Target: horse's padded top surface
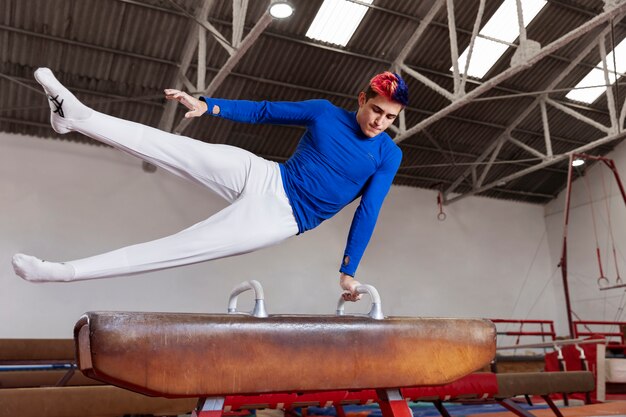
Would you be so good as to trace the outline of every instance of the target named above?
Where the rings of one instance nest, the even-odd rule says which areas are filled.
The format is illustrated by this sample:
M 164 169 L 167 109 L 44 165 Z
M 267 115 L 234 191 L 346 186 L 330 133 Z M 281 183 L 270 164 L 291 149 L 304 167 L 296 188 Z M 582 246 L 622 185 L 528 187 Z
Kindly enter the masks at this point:
M 263 393 L 399 387 L 446 384 L 488 365 L 495 355 L 495 327 L 488 320 L 392 317 L 376 321 L 366 317 L 336 316 L 277 315 L 262 319 L 243 315 L 209 314 L 100 312 L 89 312 L 79 320 L 74 330 L 79 367 L 87 376 L 145 394 L 169 397 L 199 397 Z

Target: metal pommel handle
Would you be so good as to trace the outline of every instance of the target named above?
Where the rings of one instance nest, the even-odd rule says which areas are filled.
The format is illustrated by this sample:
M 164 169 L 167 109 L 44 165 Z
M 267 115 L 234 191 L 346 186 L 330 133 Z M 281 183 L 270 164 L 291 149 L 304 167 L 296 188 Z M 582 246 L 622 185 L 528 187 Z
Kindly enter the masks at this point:
M 376 320 L 380 320 L 384 319 L 384 315 L 382 311 L 382 308 L 380 296 L 378 292 L 374 286 L 366 284 L 356 286 L 356 292 L 359 294 L 369 294 L 370 298 L 372 302 L 371 309 L 367 315 L 371 318 Z M 344 307 L 345 301 L 341 295 L 338 302 L 336 314 L 340 316 L 345 315 L 344 311 Z
M 249 314 L 255 317 L 263 318 L 268 317 L 268 315 L 265 308 L 263 288 L 259 282 L 255 280 L 248 280 L 250 281 L 245 281 L 235 287 L 231 292 L 229 300 L 228 309 L 228 314 Z M 255 295 L 255 305 L 251 313 L 241 313 L 237 311 L 237 299 L 240 294 L 249 290 L 253 290 Z

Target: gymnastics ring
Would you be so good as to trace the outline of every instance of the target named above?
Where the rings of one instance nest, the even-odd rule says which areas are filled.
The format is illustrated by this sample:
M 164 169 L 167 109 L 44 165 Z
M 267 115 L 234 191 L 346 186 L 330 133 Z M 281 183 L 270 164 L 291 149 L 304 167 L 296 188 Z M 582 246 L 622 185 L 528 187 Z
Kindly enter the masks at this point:
M 228 309 L 228 314 L 240 314 L 251 315 L 255 317 L 262 318 L 268 317 L 265 307 L 264 300 L 264 293 L 261 284 L 255 280 L 248 280 L 250 281 L 245 281 L 235 287 L 231 292 L 229 300 Z M 248 313 L 237 311 L 237 299 L 240 294 L 249 290 L 253 290 L 255 295 L 255 305 L 252 311 Z
M 597 279 L 597 283 L 600 288 L 602 288 L 610 284 L 610 282 L 607 277 L 601 276 Z M 604 282 L 604 286 L 603 284 Z

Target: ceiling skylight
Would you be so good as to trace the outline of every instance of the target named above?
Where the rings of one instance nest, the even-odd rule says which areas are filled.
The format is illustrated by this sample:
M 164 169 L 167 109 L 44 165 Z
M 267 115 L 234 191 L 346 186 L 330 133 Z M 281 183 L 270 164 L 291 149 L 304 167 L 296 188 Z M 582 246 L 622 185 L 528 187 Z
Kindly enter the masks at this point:
M 511 44 L 519 37 L 519 26 L 518 22 L 516 0 L 505 0 L 487 23 L 483 27 L 478 34 L 503 41 L 504 43 L 494 41 L 479 37 L 476 38 L 468 70 L 468 75 L 478 78 L 482 78 L 493 66 L 509 47 L 506 43 Z M 522 15 L 525 26 L 527 26 L 548 2 L 545 0 L 524 0 L 522 3 Z M 460 55 L 458 63 L 459 65 L 459 72 L 463 72 L 466 64 L 469 47 Z
M 324 0 L 308 31 L 305 35 L 310 38 L 342 46 L 346 45 L 353 35 L 368 9 L 367 6 L 344 0 Z M 361 3 L 372 4 L 373 0 L 362 0 Z
M 565 96 L 569 99 L 591 104 L 606 91 L 606 84 L 602 67 L 602 60 L 594 68 Z M 613 84 L 616 80 L 616 75 L 613 70 L 613 56 L 615 52 L 615 63 L 618 74 L 622 74 L 626 72 L 626 38 L 616 46 L 614 50 L 607 54 L 606 58 L 610 83 Z

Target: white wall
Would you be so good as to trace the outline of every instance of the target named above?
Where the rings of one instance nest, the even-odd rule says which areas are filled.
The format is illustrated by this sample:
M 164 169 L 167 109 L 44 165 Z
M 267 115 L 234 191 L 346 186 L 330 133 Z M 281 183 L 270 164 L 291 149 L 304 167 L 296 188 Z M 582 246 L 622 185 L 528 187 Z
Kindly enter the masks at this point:
M 576 179 L 573 184 L 568 232 L 568 278 L 572 309 L 582 320 L 625 320 L 619 309 L 624 304 L 624 288 L 605 291 L 600 291 L 597 281 L 600 275 L 596 253 L 596 235 L 599 244 L 604 274 L 610 281 L 610 285 L 615 285 L 616 273 L 612 242 L 615 242 L 619 270 L 622 276 L 622 280 L 626 283 L 626 264 L 624 256 L 626 252 L 626 207 L 612 172 L 603 163 L 597 163 L 586 169 L 584 178 Z M 560 196 L 545 207 L 549 244 L 552 260 L 552 268 L 556 268 L 561 258 L 563 239 L 563 215 L 565 204 L 565 190 Z M 622 143 L 606 157 L 614 160 L 623 182 L 626 180 L 626 149 Z M 559 311 L 566 312 L 561 274 L 559 269 L 558 276 L 554 281 L 554 290 Z M 565 321 L 561 325 L 561 333 L 567 333 L 567 325 Z M 594 234 L 594 218 L 597 232 Z M 620 331 L 614 327 L 611 331 Z M 612 227 L 608 229 L 609 221 Z
M 231 287 L 246 279 L 258 279 L 264 284 L 269 313 L 333 313 L 339 292 L 337 271 L 354 207 L 350 207 L 320 227 L 279 245 L 253 254 L 132 277 L 61 284 L 32 284 L 15 277 L 9 260 L 14 253 L 23 252 L 54 261 L 69 260 L 166 235 L 195 223 L 223 207 L 223 203 L 200 187 L 160 171 L 152 175 L 142 171 L 140 161 L 108 148 L 0 133 L 0 199 L 3 208 L 0 223 L 0 337 L 70 337 L 73 325 L 83 311 L 96 310 L 224 312 Z M 375 285 L 381 293 L 384 311 L 387 315 L 538 318 L 557 319 L 560 313 L 555 307 L 553 288 L 548 285 L 553 265 L 549 256 L 543 207 L 539 206 L 471 197 L 445 208 L 448 220 L 438 222 L 435 192 L 393 186 L 382 211 L 374 236 L 358 271 L 359 280 Z M 350 305 L 348 311 L 366 311 L 366 305 Z M 242 296 L 243 308 L 251 306 L 246 297 Z

